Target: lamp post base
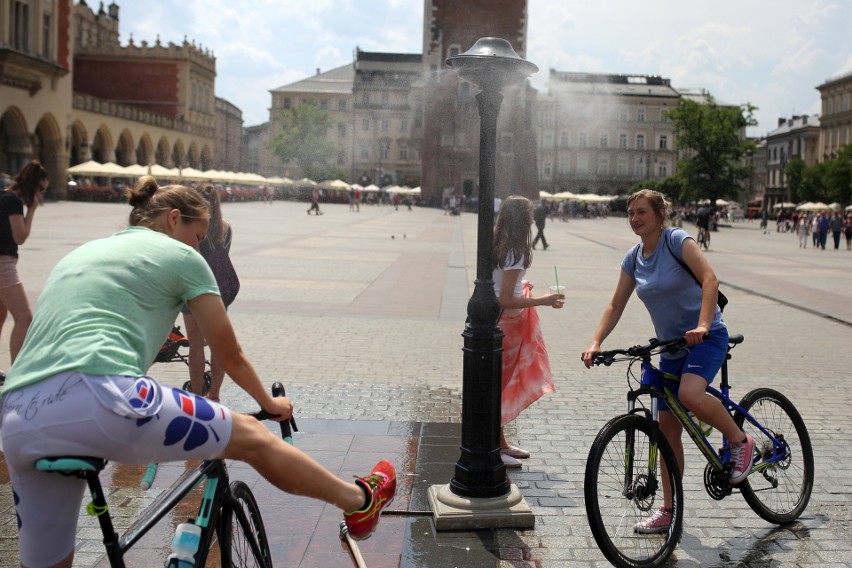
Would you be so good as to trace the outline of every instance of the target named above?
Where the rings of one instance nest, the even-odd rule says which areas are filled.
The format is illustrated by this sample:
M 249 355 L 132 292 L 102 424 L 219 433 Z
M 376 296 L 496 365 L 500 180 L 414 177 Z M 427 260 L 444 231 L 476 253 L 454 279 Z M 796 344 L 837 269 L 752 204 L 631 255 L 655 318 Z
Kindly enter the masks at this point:
M 484 498 L 469 498 L 459 496 L 451 492 L 449 484 L 431 486 L 428 490 L 428 499 L 433 512 L 436 530 L 472 530 L 490 528 L 515 528 L 524 529 L 533 528 L 535 524 L 535 517 L 517 486 L 511 483 L 509 493 L 498 497 Z

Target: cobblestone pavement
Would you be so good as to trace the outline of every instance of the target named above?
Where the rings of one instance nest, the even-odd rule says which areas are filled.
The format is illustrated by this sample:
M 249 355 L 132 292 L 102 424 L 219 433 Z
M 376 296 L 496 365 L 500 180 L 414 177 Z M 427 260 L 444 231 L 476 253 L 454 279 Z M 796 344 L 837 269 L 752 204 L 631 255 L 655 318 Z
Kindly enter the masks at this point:
M 462 331 L 476 266 L 476 216 L 445 217 L 440 210 L 366 207 L 352 214 L 345 205 L 323 205 L 324 215 L 304 217 L 304 204 L 275 202 L 271 207 L 259 203 L 225 204 L 225 214 L 235 227 L 232 257 L 243 284 L 230 312 L 245 351 L 265 378 L 284 381 L 302 419 L 459 423 L 462 375 Z M 852 546 L 849 503 L 852 492 L 852 420 L 849 389 L 852 312 L 849 283 L 852 251 L 800 249 L 793 234 L 761 233 L 757 224 L 739 223 L 713 234 L 709 257 L 730 300 L 725 317 L 731 331 L 747 337 L 730 364 L 734 398 L 763 385 L 788 394 L 804 417 L 814 445 L 817 477 L 811 502 L 805 514 L 792 526 L 777 528 L 760 520 L 736 494 L 721 502 L 712 501 L 703 489 L 701 456 L 692 447 L 687 450 L 685 530 L 673 566 L 846 566 Z M 583 506 L 583 474 L 588 448 L 605 420 L 626 410 L 624 368 L 585 370 L 578 358 L 615 286 L 620 259 L 635 239 L 623 218 L 550 221 L 546 229 L 550 250 L 537 252 L 527 278 L 541 289 L 554 283 L 554 266 L 568 291 L 565 310 L 539 310 L 558 390 L 537 402 L 506 428 L 509 439 L 533 452 L 523 469 L 509 474 L 537 515 L 534 530 L 495 530 L 495 566 L 606 566 L 591 536 Z M 61 203 L 39 209 L 31 238 L 21 250 L 20 272 L 33 304 L 51 266 L 75 245 L 123 227 L 129 210 L 125 205 Z M 652 335 L 651 321 L 635 297 L 604 347 L 638 344 Z M 0 467 L 0 550 L 14 552 L 14 519 L 5 467 Z M 178 386 L 187 375 L 184 366 L 156 364 L 151 374 Z M 251 409 L 250 401 L 234 385 L 226 385 L 222 397 L 238 409 Z M 452 548 L 452 535 L 426 531 L 424 538 Z M 81 531 L 81 546 L 98 550 L 95 535 Z M 91 565 L 92 555 L 78 554 L 77 566 Z M 0 368 L 8 363 L 8 345 L 0 349 Z M 146 503 L 134 496 L 130 518 Z M 434 566 L 427 560 L 403 561 L 402 565 Z M 15 565 L 3 552 L 0 566 Z

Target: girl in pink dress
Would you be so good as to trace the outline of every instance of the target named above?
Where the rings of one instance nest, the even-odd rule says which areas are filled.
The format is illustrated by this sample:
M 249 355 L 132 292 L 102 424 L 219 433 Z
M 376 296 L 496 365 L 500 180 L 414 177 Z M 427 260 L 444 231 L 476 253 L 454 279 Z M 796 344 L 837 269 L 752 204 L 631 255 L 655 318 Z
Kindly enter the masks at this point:
M 502 370 L 501 457 L 506 467 L 521 467 L 520 459 L 529 458 L 529 451 L 509 445 L 504 436 L 502 426 L 514 419 L 527 407 L 546 393 L 555 391 L 550 365 L 535 306 L 545 305 L 560 309 L 564 304 L 564 294 L 549 294 L 538 297 L 532 297 L 532 285 L 523 278 L 532 261 L 531 228 L 533 221 L 533 204 L 524 197 L 510 196 L 503 203 L 494 227 L 494 254 L 495 264 L 493 274 L 495 290 L 502 312 L 499 325 L 504 334 L 503 343 Z

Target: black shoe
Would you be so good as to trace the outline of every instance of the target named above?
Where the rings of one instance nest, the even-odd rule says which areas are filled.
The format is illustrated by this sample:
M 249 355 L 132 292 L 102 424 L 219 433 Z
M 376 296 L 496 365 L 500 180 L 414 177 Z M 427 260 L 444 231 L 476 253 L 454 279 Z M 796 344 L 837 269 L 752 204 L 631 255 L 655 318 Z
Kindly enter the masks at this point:
M 543 250 L 547 251 L 546 250 L 550 247 L 548 245 L 544 245 Z

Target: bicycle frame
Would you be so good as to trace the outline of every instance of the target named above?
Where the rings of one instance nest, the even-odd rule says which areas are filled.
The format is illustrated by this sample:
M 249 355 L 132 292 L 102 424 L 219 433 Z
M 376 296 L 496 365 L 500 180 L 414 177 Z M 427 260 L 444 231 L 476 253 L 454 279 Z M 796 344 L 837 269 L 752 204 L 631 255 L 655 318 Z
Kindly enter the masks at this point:
M 657 464 L 657 436 L 659 432 L 659 399 L 664 400 L 669 409 L 683 426 L 687 433 L 712 467 L 719 472 L 725 472 L 726 464 L 730 464 L 730 442 L 722 435 L 723 446 L 717 453 L 701 430 L 692 419 L 687 410 L 670 388 L 666 385 L 666 381 L 679 381 L 680 377 L 662 372 L 651 363 L 650 356 L 641 357 L 641 387 L 628 392 L 628 414 L 644 412 L 647 419 L 654 425 L 651 429 L 650 443 L 649 470 L 656 471 Z M 728 412 L 737 412 L 774 443 L 772 456 L 755 465 L 752 471 L 760 471 L 785 457 L 784 446 L 777 438 L 740 406 L 729 398 L 727 358 L 721 369 L 721 391 L 708 385 L 706 392 L 720 401 Z M 636 399 L 644 395 L 651 395 L 651 409 L 636 409 Z

